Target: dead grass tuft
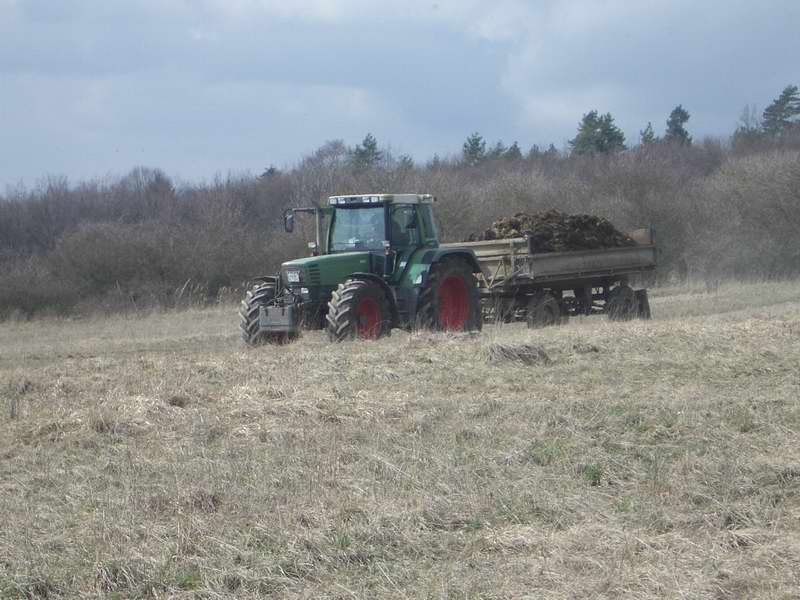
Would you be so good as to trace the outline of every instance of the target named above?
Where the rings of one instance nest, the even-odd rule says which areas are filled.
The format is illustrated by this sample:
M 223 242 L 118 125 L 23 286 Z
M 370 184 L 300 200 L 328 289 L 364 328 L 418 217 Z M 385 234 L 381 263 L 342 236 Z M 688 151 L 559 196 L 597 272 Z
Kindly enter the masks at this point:
M 188 501 L 188 507 L 194 510 L 207 513 L 213 513 L 217 512 L 222 504 L 222 495 L 216 492 L 211 492 L 202 489 L 198 489 L 191 494 Z
M 181 408 L 186 408 L 190 403 L 190 397 L 183 395 L 173 395 L 168 398 L 167 403 L 170 406 Z
M 553 362 L 541 346 L 530 344 L 511 344 L 493 343 L 488 346 L 487 351 L 487 358 L 490 363 L 516 362 L 528 365 L 532 365 L 539 364 L 548 365 Z

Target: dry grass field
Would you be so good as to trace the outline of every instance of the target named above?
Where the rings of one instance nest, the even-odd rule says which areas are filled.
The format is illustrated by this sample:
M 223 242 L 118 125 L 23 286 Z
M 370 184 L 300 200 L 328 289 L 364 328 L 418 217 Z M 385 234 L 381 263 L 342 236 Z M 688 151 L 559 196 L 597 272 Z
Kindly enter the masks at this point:
M 3 598 L 691 598 L 797 598 L 800 594 L 800 283 L 723 284 L 713 295 L 687 289 L 661 290 L 652 296 L 653 321 L 612 324 L 601 318 L 574 319 L 564 327 L 531 332 L 521 326 L 487 327 L 479 337 L 398 333 L 378 342 L 331 345 L 317 332 L 292 345 L 247 350 L 238 339 L 235 307 L 144 316 L 0 324 L 0 593 Z M 489 360 L 491 344 L 538 343 L 552 359 L 548 365 Z

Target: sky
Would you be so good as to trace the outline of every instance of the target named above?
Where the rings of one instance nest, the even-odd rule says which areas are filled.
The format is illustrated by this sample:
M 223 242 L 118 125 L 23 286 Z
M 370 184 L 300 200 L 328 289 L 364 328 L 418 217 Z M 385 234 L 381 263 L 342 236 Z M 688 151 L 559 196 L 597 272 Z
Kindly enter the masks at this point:
M 0 0 L 0 187 L 36 186 L 47 176 L 66 176 L 70 182 L 123 175 L 137 165 L 159 168 L 180 182 L 203 182 L 220 175 L 262 172 L 267 165 L 288 168 L 326 142 L 335 138 L 355 146 L 369 131 L 395 154 L 409 154 L 419 161 L 458 153 L 465 138 L 475 130 L 492 142 L 565 146 L 586 111 L 611 112 L 631 144 L 649 121 L 660 135 L 670 110 L 680 103 L 692 114 L 687 127 L 695 138 L 730 135 L 746 105 L 755 105 L 759 113 L 787 84 L 800 84 L 800 1 L 789 0 L 400 0 Z

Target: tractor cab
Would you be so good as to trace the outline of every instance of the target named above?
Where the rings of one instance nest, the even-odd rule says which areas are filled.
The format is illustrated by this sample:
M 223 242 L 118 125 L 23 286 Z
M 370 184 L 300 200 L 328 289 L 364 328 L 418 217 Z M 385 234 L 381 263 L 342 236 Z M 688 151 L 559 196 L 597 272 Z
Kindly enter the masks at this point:
M 431 195 L 408 194 L 380 194 L 376 195 L 332 196 L 328 200 L 332 210 L 326 243 L 325 254 L 335 254 L 368 251 L 373 257 L 371 261 L 372 272 L 392 280 L 399 276 L 398 269 L 402 269 L 411 254 L 421 247 L 435 247 L 439 245 L 431 208 L 434 199 Z

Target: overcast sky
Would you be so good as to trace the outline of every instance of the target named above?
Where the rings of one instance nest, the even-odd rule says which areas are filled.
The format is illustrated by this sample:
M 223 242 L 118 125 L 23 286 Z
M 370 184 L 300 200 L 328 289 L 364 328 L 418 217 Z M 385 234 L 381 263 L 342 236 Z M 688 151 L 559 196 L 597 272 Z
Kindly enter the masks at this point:
M 691 112 L 690 131 L 696 137 L 730 134 L 746 103 L 762 109 L 789 83 L 800 84 L 800 0 L 409 0 L 21 0 L 0 0 L 0 185 L 35 185 L 43 175 L 67 175 L 70 181 L 123 174 L 138 164 L 161 168 L 181 181 L 202 181 L 230 172 L 261 172 L 266 165 L 289 166 L 327 140 L 340 138 L 352 146 L 371 131 L 381 143 L 424 162 L 434 154 L 456 154 L 467 135 L 476 130 L 489 140 L 519 141 L 524 150 L 533 144 L 562 146 L 574 135 L 581 116 L 591 109 L 612 113 L 632 143 L 649 120 L 661 135 L 669 111 L 680 102 Z

